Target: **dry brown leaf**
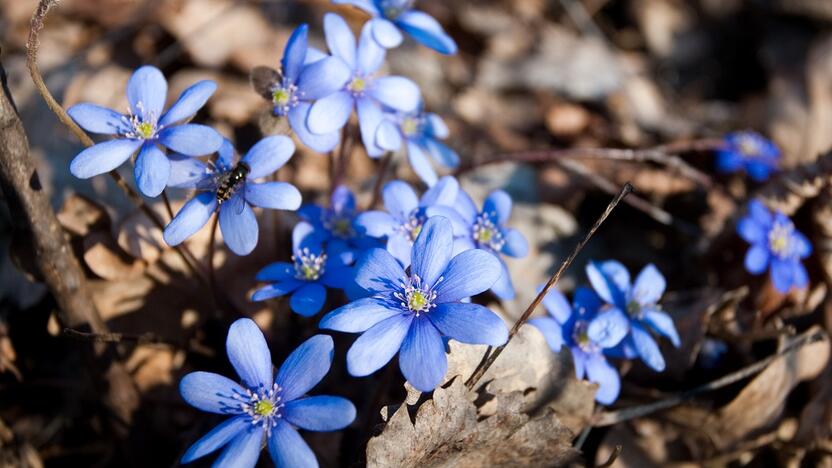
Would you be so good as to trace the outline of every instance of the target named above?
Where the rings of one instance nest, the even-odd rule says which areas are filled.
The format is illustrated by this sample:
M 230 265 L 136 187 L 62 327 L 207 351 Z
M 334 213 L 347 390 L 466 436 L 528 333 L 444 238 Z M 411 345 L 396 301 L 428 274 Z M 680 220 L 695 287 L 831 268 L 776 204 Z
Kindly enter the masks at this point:
M 80 236 L 86 236 L 94 228 L 103 228 L 109 221 L 106 211 L 97 203 L 82 195 L 74 193 L 66 197 L 60 210 L 57 214 L 58 222 L 67 230 L 73 234 Z
M 117 280 L 131 277 L 140 274 L 144 269 L 144 262 L 129 257 L 122 252 L 109 233 L 98 231 L 84 237 L 83 242 L 84 253 L 83 257 L 86 264 L 96 275 L 107 280 Z
M 162 251 L 168 248 L 163 238 L 162 231 L 142 212 L 137 210 L 119 221 L 114 230 L 118 245 L 125 251 L 137 259 L 141 259 L 151 264 L 158 260 Z M 157 207 L 156 212 L 165 219 L 168 214 L 163 214 Z M 182 204 L 174 204 L 174 211 Z

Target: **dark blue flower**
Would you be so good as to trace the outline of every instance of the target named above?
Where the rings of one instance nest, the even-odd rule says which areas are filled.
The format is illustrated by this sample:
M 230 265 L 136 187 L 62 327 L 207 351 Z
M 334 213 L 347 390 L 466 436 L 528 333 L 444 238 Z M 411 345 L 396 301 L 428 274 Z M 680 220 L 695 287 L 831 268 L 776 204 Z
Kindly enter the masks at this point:
M 308 47 L 308 26 L 304 24 L 295 30 L 286 45 L 281 63 L 280 72 L 262 66 L 253 72 L 253 81 L 256 89 L 272 102 L 274 114 L 278 116 L 286 116 L 291 127 L 303 143 L 316 151 L 327 152 L 335 148 L 340 138 L 340 133 L 336 130 L 327 133 L 317 134 L 310 132 L 307 126 L 307 119 L 313 102 L 342 89 L 352 76 L 352 70 L 340 59 L 328 56 Z
M 776 145 L 757 133 L 748 131 L 734 133 L 727 135 L 724 140 L 725 147 L 717 151 L 717 167 L 720 172 L 732 173 L 739 171 L 744 171 L 756 181 L 764 181 L 777 169 L 780 153 Z
M 466 229 L 463 236 L 455 238 L 455 252 L 459 252 L 473 248 L 479 248 L 491 252 L 500 260 L 502 273 L 500 278 L 491 289 L 497 297 L 506 300 L 514 299 L 515 293 L 508 268 L 500 255 L 505 255 L 517 258 L 526 256 L 528 252 L 528 244 L 525 238 L 518 230 L 504 226 L 511 214 L 512 202 L 511 198 L 505 191 L 499 190 L 492 192 L 485 200 L 482 211 L 479 211 L 470 196 L 462 190 L 458 190 L 456 208 L 466 223 Z
M 208 221 L 215 211 L 219 211 L 219 225 L 226 245 L 237 255 L 247 255 L 256 247 L 259 233 L 256 217 L 251 205 L 263 208 L 289 210 L 297 210 L 301 203 L 301 194 L 293 185 L 283 182 L 255 182 L 255 180 L 270 175 L 284 165 L 296 149 L 291 139 L 285 136 L 270 136 L 259 141 L 235 164 L 235 150 L 229 141 L 225 140 L 214 163 L 208 164 L 193 158 L 179 157 L 171 159 L 170 186 L 198 189 L 197 195 L 186 203 L 164 230 L 164 239 L 171 246 L 178 245 L 202 228 Z
M 355 38 L 344 20 L 336 14 L 330 13 L 324 17 L 326 41 L 331 53 L 350 70 L 350 79 L 340 90 L 316 101 L 311 107 L 307 120 L 308 129 L 314 134 L 323 135 L 338 131 L 346 124 L 353 109 L 357 110 L 360 133 L 368 155 L 375 157 L 382 155 L 385 151 L 377 142 L 387 137 L 378 134 L 383 117 L 383 105 L 398 111 L 409 112 L 416 109 L 421 99 L 417 85 L 407 78 L 396 76 L 375 76 L 384 61 L 386 51 L 372 39 L 369 23 L 364 26 L 357 47 Z
M 752 245 L 745 256 L 745 268 L 752 274 L 760 274 L 769 269 L 772 281 L 776 289 L 782 293 L 788 293 L 792 287 L 803 288 L 807 286 L 809 281 L 807 272 L 801 261 L 809 256 L 812 250 L 811 243 L 801 232 L 797 231 L 791 220 L 784 214 L 778 211 L 772 214 L 760 201 L 752 200 L 749 204 L 748 215 L 739 221 L 737 229 L 740 236 Z
M 370 297 L 356 300 L 325 315 L 320 324 L 321 328 L 353 333 L 362 333 L 347 353 L 348 370 L 352 376 L 366 376 L 381 368 L 398 352 L 400 369 L 412 386 L 421 391 L 431 391 L 441 382 L 447 370 L 444 337 L 471 344 L 503 345 L 508 337 L 506 326 L 498 316 L 483 306 L 463 301 L 488 289 L 500 274 L 499 264 L 494 256 L 481 250 L 469 250 L 452 258 L 452 229 L 449 221 L 437 215 L 425 223 L 413 246 L 410 270 L 406 272 L 393 256 L 383 249 L 371 249 L 357 262 L 356 283 L 371 293 Z
M 292 263 L 278 262 L 268 265 L 256 275 L 257 281 L 273 283 L 254 292 L 252 300 L 259 301 L 291 294 L 290 307 L 294 312 L 306 317 L 314 315 L 320 311 L 326 301 L 326 288 L 345 289 L 352 281 L 353 275 L 350 268 L 343 263 L 338 252 L 324 248 L 312 225 L 306 222 L 299 222 L 293 230 L 293 250 Z
M 445 176 L 419 199 L 414 191 L 407 183 L 397 180 L 387 183 L 382 190 L 383 201 L 386 211 L 368 211 L 360 214 L 356 219 L 355 225 L 365 235 L 378 238 L 386 238 L 386 249 L 405 266 L 409 265 L 412 245 L 419 234 L 425 221 L 432 216 L 440 215 L 452 221 L 455 235 L 462 235 L 468 226 L 453 207 L 459 190 L 458 182 L 453 177 Z
M 182 463 L 187 463 L 224 448 L 213 466 L 255 467 L 265 441 L 275 466 L 318 467 L 315 455 L 298 433 L 298 429 L 314 431 L 335 431 L 348 426 L 355 419 L 356 409 L 348 399 L 334 396 L 309 396 L 305 395 L 328 373 L 333 356 L 333 342 L 329 336 L 316 335 L 306 341 L 290 354 L 274 377 L 270 352 L 263 334 L 252 320 L 246 318 L 235 321 L 230 327 L 226 345 L 229 359 L 241 380 L 239 384 L 229 378 L 209 372 L 192 372 L 181 380 L 179 389 L 183 399 L 193 406 L 207 412 L 231 416 L 192 445 L 182 457 Z
M 599 384 L 595 397 L 598 402 L 611 405 L 617 398 L 620 391 L 620 377 L 616 369 L 609 363 L 604 354 L 620 343 L 629 331 L 628 319 L 621 310 L 613 307 L 604 307 L 598 295 L 589 288 L 579 288 L 575 294 L 573 307 L 562 294 L 552 289 L 545 297 L 543 303 L 550 316 L 530 319 L 529 323 L 540 330 L 552 350 L 558 353 L 564 344 L 569 348 L 572 356 L 577 378 L 582 379 L 585 375 L 589 381 Z
M 198 82 L 185 90 L 167 112 L 163 112 L 167 91 L 167 83 L 160 70 L 151 66 L 143 66 L 135 71 L 128 81 L 127 96 L 130 106 L 129 115 L 124 115 L 113 110 L 88 103 L 77 104 L 68 109 L 68 114 L 84 129 L 93 133 L 115 135 L 116 139 L 96 144 L 80 152 L 70 164 L 70 172 L 76 177 L 85 179 L 116 169 L 138 151 L 134 171 L 137 186 L 144 195 L 154 197 L 160 194 L 168 183 L 171 170 L 169 158 L 160 146 L 188 156 L 203 156 L 217 151 L 222 143 L 222 138 L 214 129 L 202 125 L 181 123 L 191 117 L 201 108 L 216 89 L 216 83 L 208 80 Z
M 443 54 L 452 55 L 457 52 L 457 46 L 453 39 L 445 32 L 440 24 L 430 15 L 412 8 L 414 0 L 333 0 L 333 3 L 354 5 L 373 16 L 369 23 L 374 39 L 385 48 L 397 47 L 403 40 L 398 28 L 409 34 L 418 42 Z
M 416 174 L 429 186 L 433 186 L 437 181 L 438 177 L 427 156 L 429 155 L 442 166 L 453 169 L 459 166 L 459 155 L 439 140 L 444 139 L 448 136 L 448 129 L 443 120 L 436 113 L 424 113 L 421 109 L 412 113 L 395 112 L 387 113 L 385 118 L 380 125 L 377 142 L 383 149 L 390 151 L 398 150 L 404 142 L 410 164 Z
M 640 357 L 649 367 L 657 371 L 665 370 L 665 362 L 658 345 L 651 334 L 651 330 L 669 339 L 675 347 L 680 347 L 680 339 L 672 319 L 657 303 L 663 294 L 666 287 L 665 279 L 655 266 L 650 264 L 643 268 L 636 279 L 635 283 L 631 283 L 629 271 L 619 262 L 611 260 L 602 262 L 591 262 L 586 266 L 586 271 L 593 288 L 605 303 L 605 307 L 622 311 L 629 317 L 630 325 L 629 334 L 616 350 L 626 358 Z

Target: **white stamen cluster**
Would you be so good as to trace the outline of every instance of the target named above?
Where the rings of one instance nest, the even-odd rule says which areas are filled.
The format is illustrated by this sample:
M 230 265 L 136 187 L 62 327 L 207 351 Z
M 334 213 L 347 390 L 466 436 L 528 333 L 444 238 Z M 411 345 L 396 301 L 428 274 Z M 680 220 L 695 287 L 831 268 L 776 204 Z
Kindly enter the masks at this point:
M 303 248 L 292 256 L 292 260 L 294 264 L 296 278 L 306 281 L 316 281 L 323 275 L 327 258 L 326 254 L 322 253 L 318 255 L 313 253 L 307 248 Z
M 325 214 L 323 215 L 322 223 L 327 230 L 337 237 L 345 239 L 353 237 L 356 234 L 353 228 L 351 219 L 347 216 L 335 212 L 330 210 Z
M 157 119 L 153 112 L 150 113 L 148 120 L 143 120 L 139 115 L 135 115 L 129 110 L 127 115 L 122 116 L 122 120 L 130 127 L 123 135 L 127 138 L 133 139 L 146 140 L 154 138 L 158 132 L 163 128 L 157 124 Z M 143 102 L 138 102 L 135 107 L 143 114 Z
M 411 242 L 414 242 L 420 233 L 424 222 L 424 218 L 417 216 L 410 216 L 406 222 L 399 226 L 399 230 L 406 236 L 408 237 Z
M 584 320 L 577 320 L 573 328 L 573 340 L 584 352 L 591 353 L 597 351 L 597 345 L 593 342 L 592 342 L 588 336 L 588 322 Z
M 792 242 L 792 238 L 794 230 L 794 226 L 792 222 L 781 223 L 775 222 L 768 234 L 769 247 L 772 252 L 779 257 L 784 258 L 791 256 L 794 249 L 794 243 Z
M 358 98 L 364 96 L 365 92 L 366 92 L 370 82 L 371 77 L 365 76 L 355 75 L 347 85 L 346 88 L 354 97 Z
M 437 305 L 434 302 L 438 294 L 427 285 L 423 285 L 420 277 L 414 274 L 408 278 L 406 282 L 400 282 L 401 291 L 394 293 L 394 297 L 400 301 L 400 306 L 414 313 L 418 317 L 422 313 L 428 312 Z M 444 279 L 441 276 L 434 285 L 438 284 Z
M 477 218 L 472 229 L 472 237 L 480 247 L 486 247 L 494 251 L 499 252 L 505 244 L 505 240 L 501 231 L 491 220 L 495 215 L 490 216 L 485 213 L 481 213 Z
M 290 110 L 298 105 L 300 99 L 304 93 L 298 89 L 297 85 L 290 83 L 282 85 L 275 85 L 272 89 L 272 102 L 281 115 L 287 114 Z
M 282 417 L 281 409 L 285 406 L 280 395 L 281 390 L 280 386 L 275 383 L 271 388 L 264 388 L 255 392 L 247 388 L 245 394 L 234 394 L 232 397 L 240 402 L 240 409 L 251 418 L 251 424 L 255 426 L 259 425 L 262 426 L 268 436 L 273 428 Z

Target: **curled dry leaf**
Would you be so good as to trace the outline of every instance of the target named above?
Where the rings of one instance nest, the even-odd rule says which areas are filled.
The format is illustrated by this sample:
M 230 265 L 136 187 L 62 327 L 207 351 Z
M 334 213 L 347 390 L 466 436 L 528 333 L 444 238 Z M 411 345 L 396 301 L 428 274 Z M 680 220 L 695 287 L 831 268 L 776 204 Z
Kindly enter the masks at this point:
M 60 210 L 57 214 L 58 221 L 66 230 L 75 235 L 82 236 L 89 234 L 92 229 L 104 227 L 109 221 L 106 211 L 96 202 L 80 194 L 71 194 L 65 198 L 64 202 Z
M 84 237 L 83 242 L 84 253 L 83 257 L 86 264 L 96 275 L 107 280 L 115 280 L 127 278 L 140 274 L 144 269 L 144 263 L 124 254 L 109 234 L 105 232 L 98 231 Z
M 118 222 L 115 228 L 115 236 L 120 247 L 135 258 L 143 260 L 150 264 L 158 260 L 162 252 L 167 246 L 162 236 L 162 232 L 143 212 L 136 210 Z M 157 206 L 153 206 L 155 210 L 163 219 L 167 219 L 167 214 Z M 181 203 L 175 203 L 173 207 L 175 213 L 181 207 Z

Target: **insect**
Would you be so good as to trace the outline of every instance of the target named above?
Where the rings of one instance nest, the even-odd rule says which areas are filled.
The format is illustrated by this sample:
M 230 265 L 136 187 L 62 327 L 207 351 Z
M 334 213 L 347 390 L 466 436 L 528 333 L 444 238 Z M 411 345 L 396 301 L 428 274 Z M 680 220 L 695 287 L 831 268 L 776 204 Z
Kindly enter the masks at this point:
M 221 204 L 229 199 L 236 191 L 239 187 L 240 182 L 244 180 L 250 171 L 250 167 L 244 162 L 240 161 L 232 170 L 221 175 L 217 184 L 216 198 L 218 203 Z

